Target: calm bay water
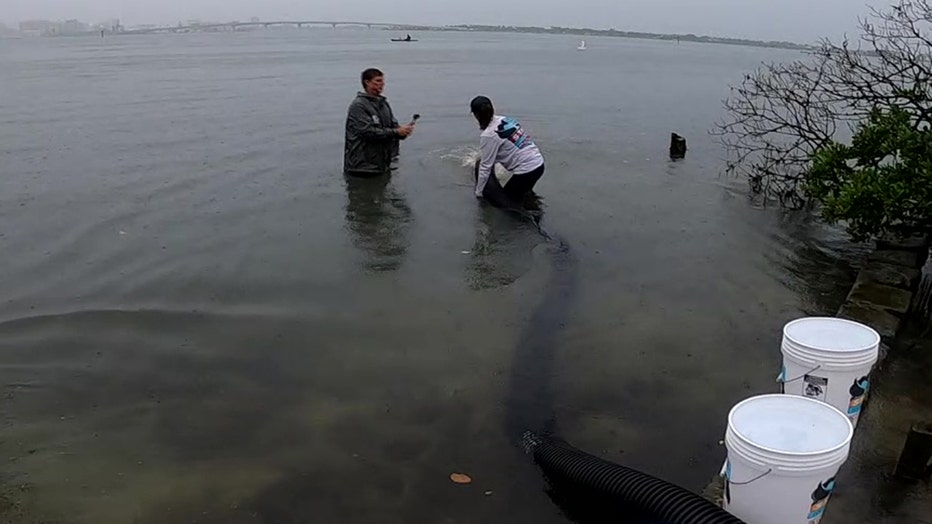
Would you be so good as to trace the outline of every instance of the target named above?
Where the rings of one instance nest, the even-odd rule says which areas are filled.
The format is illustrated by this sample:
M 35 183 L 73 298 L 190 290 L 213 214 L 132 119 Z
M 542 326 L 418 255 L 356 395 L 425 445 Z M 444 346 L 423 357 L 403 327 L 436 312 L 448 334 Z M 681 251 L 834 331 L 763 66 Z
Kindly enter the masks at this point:
M 705 133 L 719 116 L 728 85 L 763 61 L 792 59 L 794 52 L 597 38 L 582 54 L 574 37 L 424 33 L 417 44 L 389 44 L 386 31 L 327 30 L 0 41 L 0 383 L 2 387 L 0 517 L 13 522 L 184 522 L 278 523 L 303 522 L 567 522 L 547 496 L 537 470 L 515 448 L 511 422 L 540 387 L 564 438 L 584 449 L 697 490 L 717 472 L 725 453 L 719 445 L 728 408 L 746 395 L 775 391 L 780 329 L 788 318 L 835 311 L 853 276 L 847 261 L 857 254 L 838 233 L 802 218 L 750 205 L 741 183 L 719 177 L 721 151 Z M 478 135 L 467 101 L 482 92 L 531 130 L 547 158 L 548 170 L 538 189 L 545 202 L 544 225 L 571 248 L 573 280 L 532 225 L 476 203 L 463 162 Z M 389 97 L 399 118 L 424 115 L 391 181 L 347 181 L 341 176 L 343 119 L 363 68 L 374 65 L 386 71 Z M 665 159 L 671 130 L 689 138 L 690 156 L 677 164 Z M 454 470 L 472 475 L 472 486 L 454 486 L 446 477 Z M 525 364 L 547 360 L 543 373 L 520 379 Z M 573 292 L 550 294 L 555 282 Z

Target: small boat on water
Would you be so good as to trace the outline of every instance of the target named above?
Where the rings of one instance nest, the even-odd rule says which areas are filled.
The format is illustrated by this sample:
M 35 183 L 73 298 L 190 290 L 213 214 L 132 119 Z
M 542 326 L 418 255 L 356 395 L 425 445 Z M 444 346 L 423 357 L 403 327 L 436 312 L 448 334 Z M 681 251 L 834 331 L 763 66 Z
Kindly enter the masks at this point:
M 582 40 L 576 50 L 583 51 L 587 50 L 586 44 L 585 40 Z
M 419 41 L 417 39 L 413 39 L 410 35 L 406 35 L 406 37 L 404 38 L 394 38 L 390 40 L 393 42 L 415 42 Z

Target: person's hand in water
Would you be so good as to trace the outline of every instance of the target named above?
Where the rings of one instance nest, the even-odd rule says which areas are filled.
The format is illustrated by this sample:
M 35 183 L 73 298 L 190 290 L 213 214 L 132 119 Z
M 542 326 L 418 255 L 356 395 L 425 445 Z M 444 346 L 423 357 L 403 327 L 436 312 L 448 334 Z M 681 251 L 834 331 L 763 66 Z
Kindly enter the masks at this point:
M 401 126 L 396 129 L 397 134 L 402 137 L 405 138 L 409 136 L 414 132 L 415 128 L 415 124 L 406 124 L 408 125 Z

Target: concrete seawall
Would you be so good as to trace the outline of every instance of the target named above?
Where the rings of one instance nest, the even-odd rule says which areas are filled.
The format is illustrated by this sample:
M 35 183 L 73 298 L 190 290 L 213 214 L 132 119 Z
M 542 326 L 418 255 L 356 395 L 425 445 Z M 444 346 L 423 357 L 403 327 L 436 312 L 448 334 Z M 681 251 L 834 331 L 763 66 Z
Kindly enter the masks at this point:
M 907 482 L 893 477 L 894 470 L 909 431 L 913 425 L 932 422 L 932 338 L 929 333 L 928 292 L 932 277 L 928 263 L 929 238 L 914 238 L 904 241 L 880 240 L 861 271 L 838 315 L 871 326 L 879 332 L 883 341 L 879 361 L 872 374 L 872 390 L 854 437 L 849 459 L 838 475 L 838 489 L 827 509 L 823 524 L 838 524 L 854 522 L 932 524 L 932 492 L 929 481 Z
M 863 323 L 877 330 L 883 340 L 880 358 L 882 363 L 896 339 L 910 310 L 914 295 L 918 288 L 922 274 L 921 270 L 928 258 L 928 238 L 914 238 L 903 241 L 878 241 L 877 246 L 861 269 L 848 297 L 839 310 L 837 316 Z
M 932 492 L 929 481 L 909 483 L 894 479 L 893 471 L 910 427 L 915 424 L 932 422 L 932 336 L 930 332 L 930 295 L 932 288 L 932 265 L 929 261 L 930 237 L 917 237 L 904 240 L 880 239 L 862 267 L 848 296 L 837 312 L 838 317 L 860 322 L 877 330 L 882 339 L 880 359 L 873 372 L 871 392 L 855 434 L 850 456 L 838 477 L 838 488 L 827 509 L 823 524 L 837 524 L 853 522 L 890 523 L 897 522 L 932 523 Z M 704 496 L 721 504 L 723 480 L 716 476 L 703 492 Z

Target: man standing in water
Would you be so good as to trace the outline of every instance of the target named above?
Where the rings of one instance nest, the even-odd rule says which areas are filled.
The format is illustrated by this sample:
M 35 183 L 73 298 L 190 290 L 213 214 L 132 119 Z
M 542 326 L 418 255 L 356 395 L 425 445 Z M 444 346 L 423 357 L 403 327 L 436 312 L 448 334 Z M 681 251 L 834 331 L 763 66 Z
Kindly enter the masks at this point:
M 471 111 L 478 123 L 481 130 L 480 139 L 480 157 L 476 165 L 476 179 L 475 196 L 487 198 L 494 206 L 509 207 L 520 206 L 544 173 L 544 159 L 536 144 L 517 121 L 508 117 L 496 115 L 491 100 L 484 96 L 476 96 L 471 103 Z M 513 175 L 503 188 L 498 183 L 494 170 L 495 163 L 500 163 Z
M 361 77 L 363 89 L 351 103 L 348 110 L 346 123 L 344 162 L 344 174 L 356 176 L 376 176 L 390 173 L 391 162 L 398 153 L 398 143 L 412 134 L 415 127 L 414 123 L 403 126 L 399 125 L 388 102 L 382 95 L 385 84 L 384 74 L 377 69 L 368 69 L 363 72 Z

